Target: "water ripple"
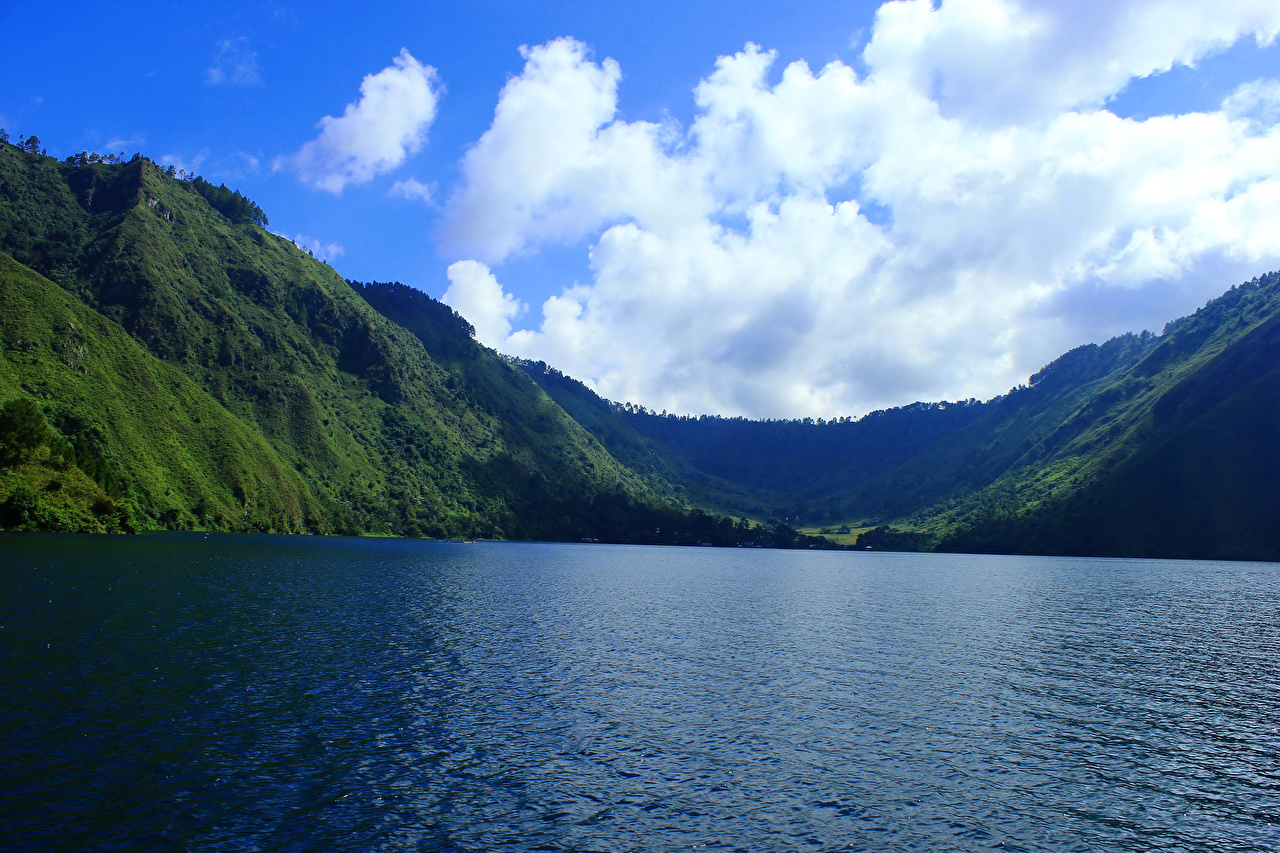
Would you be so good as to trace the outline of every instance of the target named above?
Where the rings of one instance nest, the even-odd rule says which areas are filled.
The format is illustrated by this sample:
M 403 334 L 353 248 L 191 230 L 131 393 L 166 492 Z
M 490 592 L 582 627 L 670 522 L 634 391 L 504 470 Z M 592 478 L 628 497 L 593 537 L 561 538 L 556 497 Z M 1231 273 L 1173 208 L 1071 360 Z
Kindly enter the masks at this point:
M 143 538 L 2 537 L 0 705 L 0 822 L 5 850 L 778 850 L 1258 851 L 1280 849 L 1280 565 L 499 544 L 160 536 Z

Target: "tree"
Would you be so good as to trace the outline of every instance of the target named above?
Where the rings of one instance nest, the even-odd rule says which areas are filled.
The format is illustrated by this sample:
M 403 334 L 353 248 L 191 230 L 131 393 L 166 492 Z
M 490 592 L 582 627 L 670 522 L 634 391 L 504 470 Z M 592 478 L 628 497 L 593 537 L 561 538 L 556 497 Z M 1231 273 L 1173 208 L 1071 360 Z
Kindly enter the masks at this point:
M 233 191 L 223 184 L 216 187 L 199 176 L 191 176 L 190 185 L 209 202 L 212 207 L 233 222 L 238 223 L 252 222 L 264 228 L 268 223 L 267 217 L 258 205 L 237 191 Z
M 22 463 L 32 458 L 37 450 L 51 439 L 52 433 L 39 406 L 29 398 L 17 398 L 7 402 L 0 409 L 0 464 L 13 465 Z
M 9 143 L 10 140 L 9 135 L 4 128 L 0 128 L 0 142 Z
M 26 152 L 35 154 L 40 152 L 41 143 L 37 135 L 33 135 L 25 139 L 23 147 Z

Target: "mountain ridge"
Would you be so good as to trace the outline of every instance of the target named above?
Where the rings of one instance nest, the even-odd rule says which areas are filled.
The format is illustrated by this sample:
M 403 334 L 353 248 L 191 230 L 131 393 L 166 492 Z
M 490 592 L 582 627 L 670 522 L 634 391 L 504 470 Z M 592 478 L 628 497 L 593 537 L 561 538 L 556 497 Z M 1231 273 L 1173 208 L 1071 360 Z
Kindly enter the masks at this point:
M 1280 435 L 1280 274 L 1269 273 L 1228 291 L 1157 334 L 1129 334 L 1066 352 L 1008 393 L 989 400 L 909 404 L 853 419 L 772 421 L 663 415 L 606 400 L 549 365 L 505 357 L 475 341 L 473 326 L 449 307 L 404 284 L 350 281 L 265 228 L 266 214 L 238 192 L 197 179 L 182 180 L 138 154 L 131 161 L 75 156 L 61 162 L 0 142 L 0 399 L 35 399 L 51 427 L 44 457 L 0 468 L 0 526 L 107 531 L 159 528 L 829 546 L 830 541 L 796 534 L 796 526 L 860 528 L 859 547 L 1280 559 L 1273 515 L 1280 504 L 1280 457 L 1259 436 Z
M 1247 436 L 1280 435 L 1280 415 L 1270 390 L 1280 370 L 1280 273 L 1269 273 L 1230 289 L 1189 316 L 1170 321 L 1160 335 L 1131 333 L 1068 351 L 1007 393 L 986 402 L 917 404 L 834 424 L 659 415 L 602 401 L 595 407 L 595 422 L 611 411 L 614 418 L 641 426 L 640 434 L 667 437 L 671 457 L 690 462 L 721 422 L 762 433 L 790 430 L 814 445 L 842 430 L 851 436 L 879 418 L 935 416 L 940 409 L 963 407 L 964 421 L 912 449 L 864 479 L 848 476 L 850 463 L 830 447 L 804 471 L 788 470 L 753 493 L 774 500 L 767 512 L 811 525 L 876 527 L 856 539 L 859 546 L 1029 553 L 1251 559 L 1280 559 L 1280 538 L 1273 534 L 1280 506 L 1280 462 L 1273 451 Z M 741 493 L 707 486 L 724 468 L 705 460 L 675 473 L 691 494 L 730 510 L 742 510 Z M 590 396 L 590 389 L 534 361 L 523 367 L 563 404 L 569 395 Z M 787 486 L 788 480 L 811 486 L 836 470 L 843 488 L 819 496 L 835 512 L 814 518 L 811 496 Z M 1252 449 L 1241 457 L 1223 453 L 1221 448 L 1243 443 Z M 1217 447 L 1215 464 L 1206 459 L 1205 447 Z M 1227 405 L 1241 411 L 1235 420 L 1223 414 Z M 1215 519 L 1208 528 L 1193 519 Z
M 127 163 L 63 163 L 0 144 L 0 250 L 13 254 L 5 269 L 9 286 L 30 289 L 36 281 L 54 283 L 112 329 L 140 346 L 135 359 L 155 359 L 179 371 L 233 421 L 265 439 L 283 465 L 301 477 L 314 510 L 302 528 L 312 532 L 393 533 L 404 535 L 577 538 L 611 515 L 603 504 L 645 505 L 687 514 L 654 494 L 650 485 L 617 463 L 519 371 L 474 341 L 464 321 L 437 322 L 437 332 L 460 356 L 444 363 L 431 357 L 419 336 L 375 310 L 364 296 L 324 264 L 252 222 L 234 222 L 215 209 L 201 192 L 140 156 Z M 246 522 L 222 512 L 199 513 L 199 498 L 227 489 L 226 476 L 181 493 L 148 490 L 136 471 L 129 476 L 140 510 L 154 525 L 198 529 L 281 529 L 261 518 Z M 34 365 L 17 362 L 6 349 L 11 369 L 0 396 L 20 393 Z M 29 335 L 45 360 L 54 358 L 52 331 Z M 5 313 L 4 334 L 18 338 L 19 325 Z M 126 427 L 116 423 L 107 431 L 117 444 Z M 140 401 L 137 421 L 153 416 L 149 405 Z

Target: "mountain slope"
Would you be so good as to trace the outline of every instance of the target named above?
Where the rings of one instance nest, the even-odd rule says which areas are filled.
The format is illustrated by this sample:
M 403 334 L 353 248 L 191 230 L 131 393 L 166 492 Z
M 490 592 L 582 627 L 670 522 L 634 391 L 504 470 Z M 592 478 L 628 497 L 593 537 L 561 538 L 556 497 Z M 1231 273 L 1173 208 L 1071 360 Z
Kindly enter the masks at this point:
M 543 363 L 509 360 L 475 342 L 471 325 L 446 306 L 404 285 L 352 283 L 263 227 L 263 212 L 238 193 L 197 180 L 181 180 L 140 156 L 129 162 L 55 161 L 0 142 L 0 526 L 76 530 L 174 528 L 735 543 L 809 544 L 783 523 L 768 531 L 689 509 L 689 504 L 761 519 L 831 523 L 856 519 L 883 525 L 865 539 L 880 545 L 999 551 L 1280 559 L 1280 273 L 1253 280 L 1155 334 L 1128 335 L 1072 350 L 1007 394 L 988 402 L 918 403 L 853 419 L 754 422 L 739 418 L 665 416 L 608 401 Z M 38 442 L 18 450 L 5 405 L 22 400 Z
M 904 518 L 936 506 L 987 495 L 987 488 L 1030 466 L 1044 472 L 1040 485 L 1045 494 L 1061 487 L 1053 460 L 1089 453 L 1094 446 L 1096 429 L 1107 428 L 1099 402 L 1127 395 L 1114 389 L 1116 382 L 1155 347 L 1159 339 L 1152 334 L 1120 336 L 1100 345 L 1084 345 L 1062 356 L 1031 377 L 1029 383 L 987 403 L 983 417 L 948 436 L 868 486 L 858 497 L 867 514 L 883 518 Z M 1044 497 L 1026 490 L 1015 497 L 1023 503 Z M 1086 437 L 1083 449 L 1072 444 L 1080 435 Z
M 102 319 L 116 325 L 154 358 L 182 374 L 226 413 L 224 438 L 237 443 L 240 429 L 259 436 L 280 459 L 282 484 L 300 482 L 298 497 L 309 495 L 315 514 L 299 510 L 307 529 L 443 535 L 572 536 L 589 517 L 585 508 L 602 495 L 620 494 L 633 503 L 652 501 L 652 487 L 618 463 L 517 370 L 472 340 L 465 322 L 437 317 L 432 334 L 457 355 L 447 364 L 433 359 L 418 336 L 383 316 L 333 270 L 252 222 L 228 219 L 190 182 L 175 180 L 143 157 L 124 164 L 63 164 L 0 144 L 0 248 L 37 273 L 50 277 Z M 174 525 L 159 516 L 172 509 L 189 526 L 211 526 L 197 505 L 201 486 L 143 506 L 154 524 Z M 266 522 L 220 515 L 228 529 L 259 528 Z M 144 492 L 143 473 L 124 455 L 126 477 Z M 193 438 L 185 452 L 200 457 L 205 440 Z M 0 312 L 9 323 L 7 303 Z
M 942 547 L 957 549 L 1218 558 L 1280 559 L 1280 274 L 1271 273 L 1229 291 L 1193 315 L 1171 323 L 1151 353 L 1089 398 L 1061 427 L 1068 435 L 1052 453 L 968 499 L 970 505 L 955 514 Z M 1058 495 L 1040 495 L 1039 484 L 1056 475 L 1063 485 Z
M 179 370 L 153 356 L 116 324 L 84 306 L 56 285 L 0 252 L 0 329 L 4 357 L 0 359 L 0 400 L 12 399 L 24 390 L 45 401 L 55 429 L 79 451 L 83 467 L 96 474 L 103 488 L 91 497 L 122 499 L 120 513 L 108 508 L 96 515 L 122 515 L 122 519 L 86 519 L 77 529 L 106 529 L 124 524 L 123 516 L 138 512 L 175 526 L 200 522 L 212 527 L 243 527 L 296 533 L 317 522 L 323 511 L 305 484 L 262 437 L 235 418 Z
M 725 511 L 761 517 L 774 516 L 805 520 L 843 519 L 868 512 L 869 506 L 857 496 L 873 482 L 948 435 L 982 417 L 985 405 L 974 400 L 951 403 L 921 403 L 872 413 L 860 419 L 755 421 L 739 418 L 658 415 L 637 407 L 618 405 L 599 397 L 582 383 L 540 362 L 521 362 L 521 366 L 579 423 L 594 434 L 612 454 L 636 470 L 649 471 L 678 485 L 697 502 Z
M 1015 552 L 1280 559 L 1280 329 L 1280 274 L 1271 273 L 1229 291 L 1191 316 L 1169 323 L 1162 334 L 1130 334 L 1070 351 L 1008 393 L 985 403 L 918 404 L 837 423 L 661 416 L 602 400 L 578 382 L 536 362 L 521 366 L 619 458 L 636 460 L 681 484 L 696 501 L 759 515 L 772 514 L 822 523 L 830 519 L 860 519 L 883 525 L 861 541 L 881 547 L 918 547 Z

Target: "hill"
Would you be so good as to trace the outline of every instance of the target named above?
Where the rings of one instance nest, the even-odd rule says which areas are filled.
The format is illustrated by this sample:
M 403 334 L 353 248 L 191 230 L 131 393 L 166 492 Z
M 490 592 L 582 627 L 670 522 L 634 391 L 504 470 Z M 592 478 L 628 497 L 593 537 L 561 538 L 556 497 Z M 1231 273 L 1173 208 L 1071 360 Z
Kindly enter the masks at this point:
M 679 485 L 693 500 L 726 512 L 783 519 L 796 523 L 829 522 L 866 514 L 874 504 L 859 497 L 874 483 L 948 435 L 982 417 L 987 405 L 977 401 L 922 403 L 871 413 L 861 418 L 754 421 L 740 417 L 660 415 L 635 406 L 618 405 L 599 397 L 588 387 L 541 362 L 520 362 L 521 367 L 613 454 L 634 469 L 648 471 Z
M 139 155 L 128 161 L 79 154 L 62 162 L 0 142 L 0 527 L 115 532 L 154 528 L 819 546 L 793 529 L 801 524 L 858 527 L 860 546 L 1048 553 L 1280 559 L 1280 449 L 1280 274 L 1272 273 L 1237 287 L 1157 334 L 1130 334 L 1068 352 L 1006 394 L 988 401 L 917 403 L 857 418 L 752 421 L 741 418 L 671 416 L 609 401 L 545 363 L 511 360 L 479 344 L 468 321 L 419 291 L 394 283 L 353 283 L 266 228 L 266 213 L 238 192 L 197 178 L 181 179 Z
M 45 403 L 43 412 L 62 441 L 49 449 L 58 463 L 5 469 L 7 498 L 24 482 L 49 504 L 42 518 L 27 519 L 46 529 L 105 531 L 136 528 L 147 519 L 176 526 L 185 513 L 216 528 L 298 532 L 316 523 L 321 511 L 314 495 L 267 441 L 221 406 L 178 369 L 155 357 L 115 324 L 83 305 L 60 287 L 0 253 L 0 303 L 3 307 L 3 356 L 0 360 L 0 399 L 17 399 L 19 389 Z M 18 492 L 30 504 L 30 494 Z M 37 512 L 38 501 L 26 513 Z
M 1194 314 L 1171 323 L 1137 363 L 1114 372 L 1032 449 L 1024 463 L 943 513 L 934 513 L 942 536 L 939 547 L 964 550 L 1228 559 L 1280 559 L 1280 450 L 1275 439 L 1280 435 L 1280 274 L 1274 272 L 1233 288 Z
M 54 499 L 44 486 L 67 473 L 68 459 L 53 451 L 6 472 L 0 491 L 10 525 L 112 530 L 82 505 L 127 507 L 135 527 L 539 538 L 655 536 L 696 538 L 694 530 L 720 520 L 689 510 L 663 481 L 644 478 L 622 465 L 518 369 L 474 340 L 470 324 L 436 301 L 394 285 L 355 285 L 262 226 L 267 217 L 242 195 L 198 180 L 181 180 L 140 155 L 125 163 L 80 156 L 61 162 L 0 143 L 0 330 L 6 343 L 0 361 L 0 401 L 34 398 L 53 427 L 54 444 L 91 438 L 111 489 L 82 485 L 79 510 L 53 525 Z M 26 509 L 33 489 L 46 510 L 38 522 Z
M 1074 348 L 1001 397 L 984 402 L 918 403 L 856 419 L 779 421 L 661 415 L 600 399 L 583 384 L 539 362 L 520 365 L 618 458 L 664 475 L 696 500 L 719 509 L 830 527 L 841 521 L 872 529 L 857 539 L 860 546 L 1030 553 L 1254 559 L 1280 559 L 1280 456 L 1275 442 L 1280 426 L 1280 274 L 1271 273 L 1233 288 L 1191 316 L 1170 322 L 1159 336 L 1146 332 Z

